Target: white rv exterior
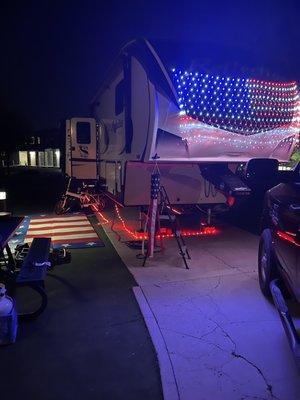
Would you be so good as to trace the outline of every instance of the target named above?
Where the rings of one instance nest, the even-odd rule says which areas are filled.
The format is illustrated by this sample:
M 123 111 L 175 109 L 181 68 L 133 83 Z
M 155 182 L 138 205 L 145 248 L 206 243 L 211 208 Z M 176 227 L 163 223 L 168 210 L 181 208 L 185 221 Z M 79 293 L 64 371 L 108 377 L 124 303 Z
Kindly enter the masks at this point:
M 167 71 L 152 47 L 147 41 L 133 41 L 123 48 L 105 80 L 92 101 L 92 118 L 73 118 L 67 121 L 66 156 L 66 171 L 69 176 L 84 180 L 101 180 L 105 182 L 107 190 L 126 205 L 145 205 L 149 203 L 150 193 L 150 175 L 156 161 L 159 166 L 163 183 L 168 193 L 172 204 L 217 204 L 226 202 L 226 195 L 217 190 L 201 175 L 201 165 L 220 163 L 227 164 L 233 173 L 237 166 L 254 158 L 269 158 L 287 162 L 293 149 L 296 135 L 294 131 L 289 131 L 283 135 L 279 132 L 273 132 L 274 141 L 270 142 L 266 140 L 267 132 L 241 139 L 250 144 L 239 148 L 236 144 L 242 136 L 185 117 L 179 106 L 178 96 Z M 200 141 L 189 140 L 191 131 L 194 137 L 201 137 Z M 262 146 L 250 146 L 253 140 Z

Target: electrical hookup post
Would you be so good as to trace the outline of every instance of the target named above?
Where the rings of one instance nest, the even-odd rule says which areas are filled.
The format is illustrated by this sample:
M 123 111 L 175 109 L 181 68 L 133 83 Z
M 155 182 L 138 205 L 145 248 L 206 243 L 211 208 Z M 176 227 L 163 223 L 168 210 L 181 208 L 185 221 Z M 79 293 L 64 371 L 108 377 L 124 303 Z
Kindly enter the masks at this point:
M 186 269 L 189 269 L 187 262 L 187 259 L 191 259 L 180 229 L 176 214 L 172 212 L 172 207 L 167 193 L 165 189 L 161 184 L 161 177 L 157 161 L 158 157 L 156 154 L 153 158 L 155 161 L 155 165 L 151 175 L 150 200 L 145 226 L 145 230 L 148 233 L 147 250 L 144 257 L 143 266 L 145 266 L 147 258 L 152 258 L 154 255 L 154 250 L 158 239 L 160 239 L 160 249 L 163 250 L 163 245 L 162 241 L 163 237 L 160 231 L 160 221 L 162 213 L 165 213 L 170 224 L 171 229 L 178 246 L 179 252 L 183 260 Z

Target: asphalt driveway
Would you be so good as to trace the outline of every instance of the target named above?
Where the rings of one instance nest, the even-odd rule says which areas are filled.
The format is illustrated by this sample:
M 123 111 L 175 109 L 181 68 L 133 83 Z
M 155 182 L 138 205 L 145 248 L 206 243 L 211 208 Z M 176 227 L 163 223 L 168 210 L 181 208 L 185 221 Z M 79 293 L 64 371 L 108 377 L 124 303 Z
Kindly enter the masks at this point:
M 18 399 L 18 398 L 51 400 L 138 399 L 162 399 L 162 392 L 158 364 L 154 348 L 132 290 L 136 282 L 119 257 L 100 227 L 98 229 L 106 247 L 83 250 L 72 250 L 72 264 L 57 266 L 45 280 L 50 303 L 43 314 L 35 321 L 20 324 L 17 342 L 13 345 L 0 348 L 0 364 L 1 394 L 3 398 Z

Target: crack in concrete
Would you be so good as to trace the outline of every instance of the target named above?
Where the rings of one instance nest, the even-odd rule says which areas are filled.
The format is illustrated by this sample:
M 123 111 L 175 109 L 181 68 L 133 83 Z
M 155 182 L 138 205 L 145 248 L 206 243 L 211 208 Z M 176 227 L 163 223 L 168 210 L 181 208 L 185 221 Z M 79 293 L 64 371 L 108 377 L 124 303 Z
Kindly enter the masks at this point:
M 219 327 L 215 327 L 213 330 L 206 333 L 201 336 L 192 335 L 187 333 L 182 332 L 171 329 L 169 329 L 165 328 L 164 330 L 188 337 L 198 340 L 202 341 L 207 344 L 211 345 L 228 354 L 231 354 L 227 351 L 229 350 L 224 349 L 220 346 L 215 343 L 204 340 L 204 337 L 208 336 L 215 331 Z
M 268 323 L 278 322 L 277 321 L 277 320 L 273 318 L 268 318 L 270 319 L 262 319 L 248 320 L 244 320 L 230 321 L 225 324 L 231 325 L 248 324 Z
M 264 381 L 266 386 L 267 391 L 268 391 L 273 399 L 278 399 L 274 394 L 272 385 L 269 383 L 263 372 L 261 368 L 260 368 L 253 362 L 249 360 L 244 356 L 240 354 L 237 353 L 237 346 L 236 342 L 232 339 L 231 335 L 217 322 L 209 318 L 211 322 L 215 323 L 225 336 L 232 344 L 234 348 L 231 352 L 231 355 L 236 358 L 241 359 L 257 370 L 257 371 L 260 375 Z
M 218 281 L 216 285 L 211 289 L 210 293 L 211 293 L 217 289 L 221 284 L 221 277 L 219 274 L 218 279 Z
M 236 351 L 232 351 L 231 353 L 233 356 L 233 357 L 244 360 L 247 363 L 254 368 L 255 368 L 262 378 L 264 380 L 267 390 L 270 394 L 272 399 L 277 399 L 279 398 L 275 396 L 273 392 L 273 388 L 271 384 L 270 385 L 262 370 L 253 362 L 249 360 L 244 356 L 235 352 Z
M 213 298 L 211 294 L 207 294 L 206 297 L 208 297 L 214 306 L 216 311 L 215 310 L 215 314 L 218 314 L 223 317 L 227 324 L 228 322 L 228 316 L 220 309 L 219 305 L 215 299 Z M 211 319 L 211 318 L 207 316 L 207 318 L 213 322 L 214 323 L 216 323 L 216 321 Z
M 218 322 L 213 319 L 209 317 L 208 316 L 208 320 L 215 324 L 217 329 L 218 327 L 220 330 L 227 339 L 231 342 L 233 346 L 233 349 L 230 354 L 236 358 L 239 358 L 243 360 L 257 370 L 257 371 L 261 376 L 265 383 L 267 390 L 270 394 L 272 398 L 276 399 L 278 398 L 274 395 L 272 386 L 268 381 L 263 372 L 255 363 L 249 360 L 244 356 L 240 354 L 237 353 L 237 345 L 236 343 L 231 336 Z M 221 313 L 218 305 L 214 300 L 210 294 L 206 294 L 211 300 L 216 307 L 219 313 Z M 214 288 L 209 292 L 212 293 L 214 289 Z M 218 283 L 217 285 L 214 287 L 218 287 Z
M 200 280 L 200 281 L 213 279 L 221 277 L 222 278 L 238 276 L 243 272 L 245 274 L 250 275 L 251 273 L 243 271 L 237 270 L 237 268 L 233 267 L 231 267 L 232 270 L 236 270 L 239 272 L 231 273 L 223 273 L 215 275 L 210 275 L 198 276 L 190 278 L 180 279 L 177 280 L 159 281 L 160 288 L 161 287 L 169 285 L 175 285 L 179 283 L 187 283 Z M 148 283 L 149 282 L 143 282 L 142 285 L 145 289 L 149 286 L 156 286 L 156 284 L 152 282 Z M 132 268 L 134 267 L 129 267 Z
M 274 395 L 272 385 L 268 381 L 263 372 L 255 363 L 249 360 L 243 355 L 237 353 L 237 345 L 231 336 L 218 322 L 213 319 L 209 317 L 197 306 L 195 307 L 211 322 L 215 324 L 215 328 L 203 335 L 199 337 L 191 335 L 188 336 L 193 337 L 196 339 L 201 340 L 207 343 L 214 346 L 223 351 L 227 351 L 220 346 L 214 343 L 203 340 L 205 336 L 207 336 L 214 332 L 218 328 L 223 334 L 231 343 L 233 347 L 233 349 L 230 354 L 235 358 L 241 359 L 257 370 L 260 375 L 265 383 L 267 392 L 270 394 L 272 399 L 279 399 Z M 209 293 L 205 295 L 210 298 L 212 302 L 217 308 L 218 312 L 222 314 L 217 303 L 214 300 L 210 294 L 214 291 L 214 289 L 218 287 L 221 282 L 221 280 L 209 291 Z M 191 299 L 192 304 L 194 299 Z
M 245 273 L 241 266 L 234 266 L 225 261 L 224 259 L 218 256 L 214 253 L 206 249 L 205 250 L 206 252 L 215 258 L 223 263 L 223 264 L 231 269 L 237 270 L 242 273 Z
M 211 322 L 215 323 L 216 326 L 211 330 L 200 336 L 197 336 L 169 329 L 166 330 L 188 337 L 196 339 L 213 346 L 222 351 L 230 355 L 234 358 L 231 361 L 224 363 L 218 371 L 225 375 L 230 376 L 223 371 L 223 367 L 234 359 L 240 359 L 244 361 L 249 365 L 255 369 L 262 378 L 266 386 L 266 391 L 270 394 L 271 398 L 276 400 L 280 400 L 273 392 L 273 387 L 268 381 L 263 372 L 261 368 L 259 367 L 253 362 L 249 360 L 244 356 L 236 352 L 237 347 L 236 343 L 224 328 L 214 320 L 210 319 Z M 218 328 L 223 334 L 232 344 L 234 348 L 230 352 L 217 344 L 203 339 L 215 332 Z M 240 399 L 252 398 L 255 399 L 268 400 L 263 397 L 255 396 L 250 396 L 246 395 Z
M 237 346 L 235 342 L 225 329 L 216 321 L 211 318 L 207 318 L 216 325 L 221 331 L 225 337 L 229 339 L 229 340 L 232 344 L 234 346 L 234 350 L 233 350 L 235 353 Z
M 201 340 L 205 337 L 206 337 L 215 332 L 218 327 L 216 326 L 211 330 L 200 336 L 193 335 L 183 332 L 178 331 L 171 329 L 166 328 L 163 330 L 166 330 L 178 334 L 189 337 L 194 338 L 200 340 Z

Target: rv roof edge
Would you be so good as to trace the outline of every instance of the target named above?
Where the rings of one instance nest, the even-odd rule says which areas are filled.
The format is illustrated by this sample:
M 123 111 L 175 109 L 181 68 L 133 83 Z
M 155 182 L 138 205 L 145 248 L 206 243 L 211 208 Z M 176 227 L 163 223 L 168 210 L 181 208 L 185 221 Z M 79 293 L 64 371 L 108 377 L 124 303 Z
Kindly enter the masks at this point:
M 159 67 L 163 72 L 165 78 L 168 84 L 173 96 L 173 100 L 178 104 L 178 95 L 175 88 L 165 67 L 154 48 L 149 41 L 145 38 L 141 38 L 137 39 L 134 39 L 126 43 L 121 49 L 111 64 L 110 68 L 109 68 L 103 81 L 96 93 L 93 97 L 91 101 L 92 107 L 98 97 L 102 92 L 105 88 L 113 73 L 113 70 L 117 69 L 119 60 L 125 56 L 134 55 L 138 52 L 136 50 L 140 47 L 145 48 L 149 51 L 157 63 Z

